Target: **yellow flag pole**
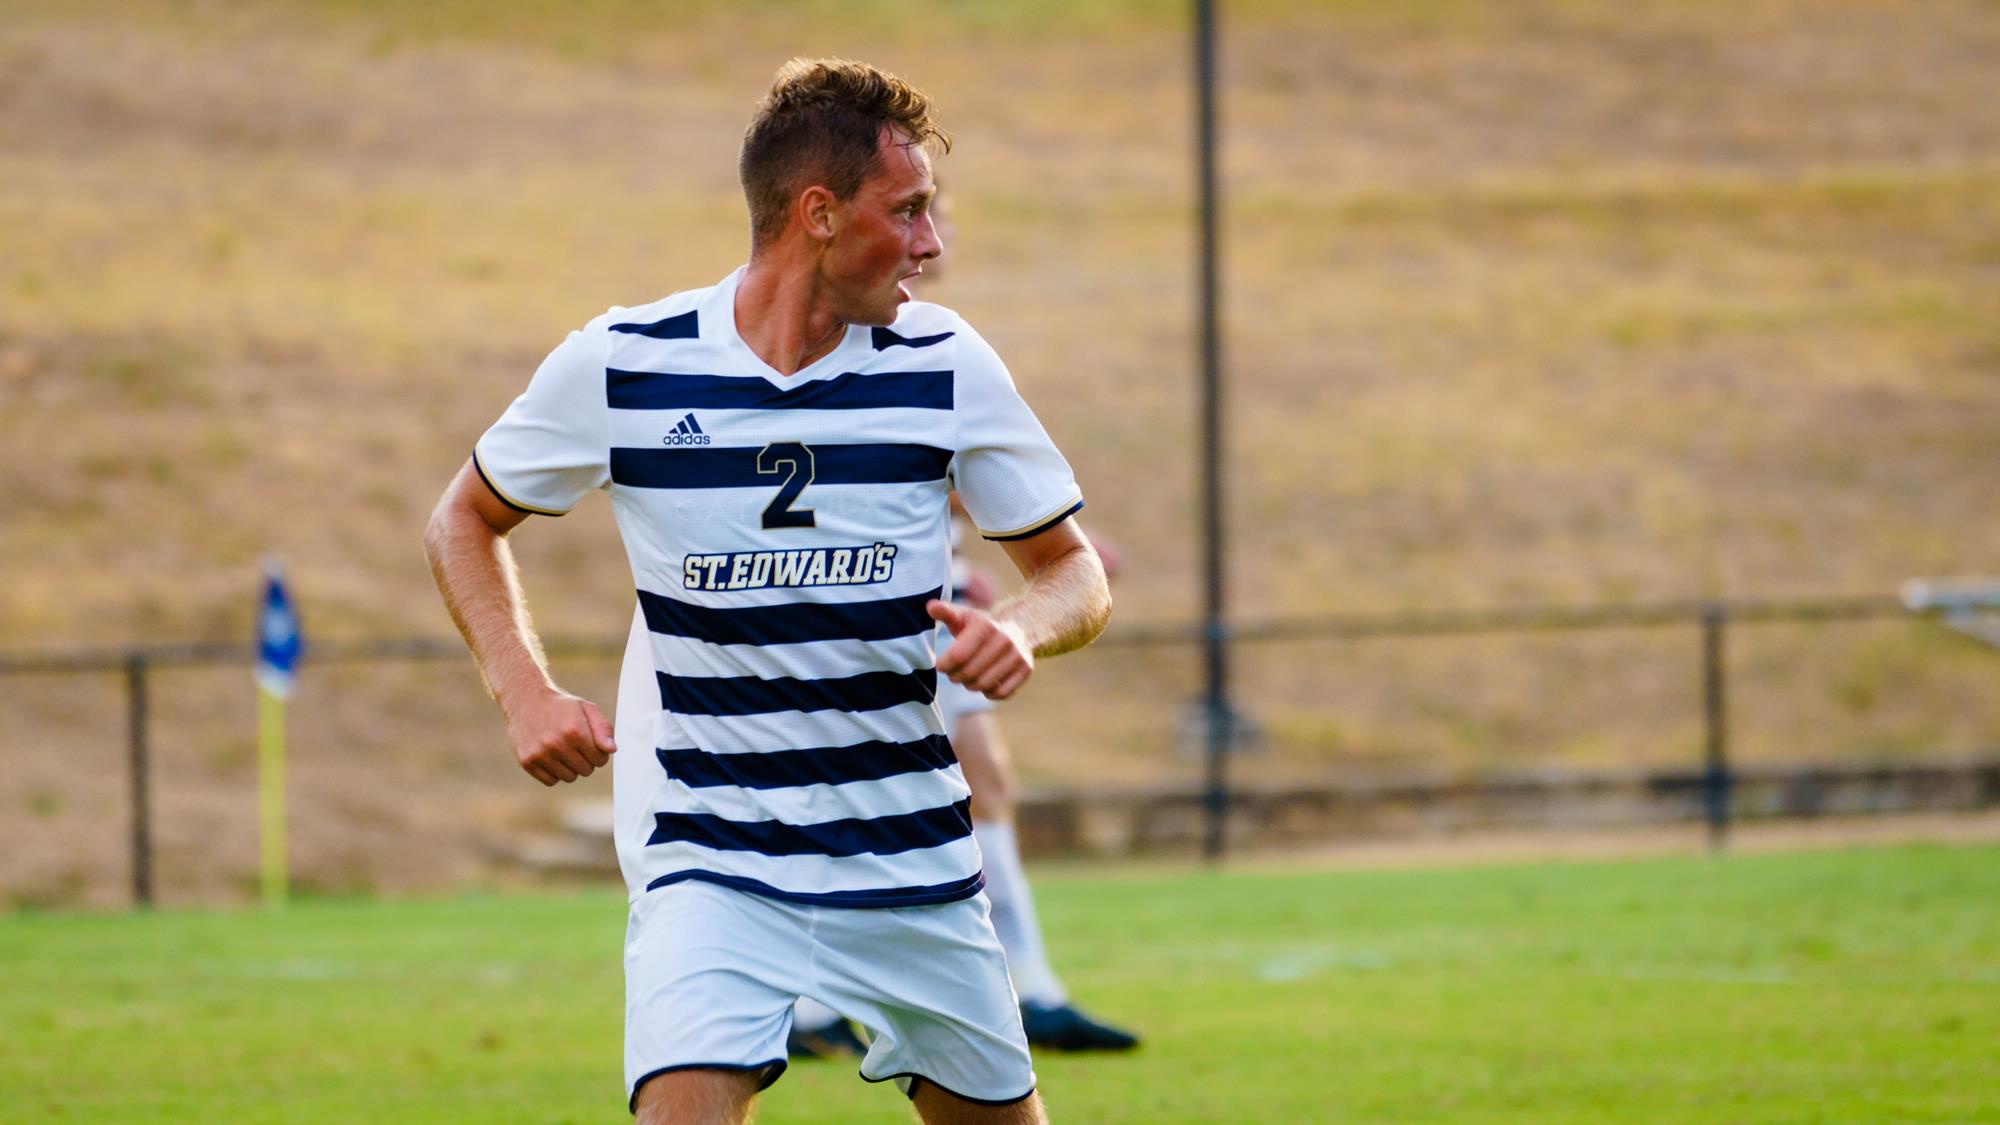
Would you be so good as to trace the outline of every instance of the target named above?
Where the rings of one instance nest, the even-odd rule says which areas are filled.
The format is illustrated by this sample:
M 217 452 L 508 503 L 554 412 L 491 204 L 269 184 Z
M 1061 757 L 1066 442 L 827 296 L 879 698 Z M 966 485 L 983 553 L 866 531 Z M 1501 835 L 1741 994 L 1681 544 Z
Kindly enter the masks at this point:
M 276 693 L 259 686 L 259 789 L 263 900 L 267 908 L 283 907 L 288 898 L 286 839 L 285 764 L 285 733 L 286 701 Z

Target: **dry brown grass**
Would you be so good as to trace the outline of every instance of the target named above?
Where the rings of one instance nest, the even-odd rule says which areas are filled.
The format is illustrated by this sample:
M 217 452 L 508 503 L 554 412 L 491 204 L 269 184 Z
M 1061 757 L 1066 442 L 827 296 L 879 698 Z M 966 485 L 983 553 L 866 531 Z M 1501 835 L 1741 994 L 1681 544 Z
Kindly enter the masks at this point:
M 553 340 L 602 308 L 713 280 L 741 254 L 742 221 L 730 170 L 740 121 L 778 59 L 797 50 L 870 56 L 931 86 L 962 143 L 947 163 L 963 238 L 943 293 L 995 341 L 1078 464 L 1096 523 L 1128 548 L 1120 619 L 1183 618 L 1196 608 L 1187 50 L 1166 8 L 1136 3 L 939 6 L 912 20 L 900 4 L 678 5 L 672 22 L 635 3 L 400 6 L 357 0 L 250 4 L 14 3 L 0 26 L 0 523 L 0 645 L 11 648 L 244 635 L 258 554 L 288 556 L 317 636 L 447 630 L 415 545 L 436 490 Z M 1224 99 L 1234 605 L 1250 613 L 1886 590 L 1909 574 L 1989 571 L 2000 547 L 1989 499 L 2000 478 L 2000 12 L 1977 3 L 1426 3 L 1228 4 Z M 1584 641 L 1404 642 L 1246 652 L 1243 682 L 1277 745 L 1252 771 L 1684 758 L 1695 749 L 1692 637 L 1678 633 Z M 1899 627 L 1746 634 L 1738 666 L 1746 751 L 1769 756 L 1990 745 L 2000 729 L 1982 654 Z M 1042 781 L 1169 777 L 1192 768 L 1164 749 L 1173 709 L 1194 690 L 1186 655 L 1077 657 L 1015 713 L 1027 773 Z M 353 686 L 299 737 L 333 758 L 446 742 L 477 763 L 458 804 L 538 808 L 492 754 L 497 729 L 467 685 L 440 681 L 420 708 Z M 2 684 L 0 755 L 35 775 L 0 822 L 31 827 L 102 806 L 109 791 L 63 796 L 69 778 L 111 770 L 116 742 L 79 691 Z M 546 629 L 615 632 L 628 584 L 603 505 L 519 537 L 531 591 Z M 185 819 L 221 818 L 247 704 L 221 687 L 160 729 L 190 742 Z M 383 879 L 376 862 L 324 865 L 334 883 Z M 339 768 L 300 781 L 342 808 Z

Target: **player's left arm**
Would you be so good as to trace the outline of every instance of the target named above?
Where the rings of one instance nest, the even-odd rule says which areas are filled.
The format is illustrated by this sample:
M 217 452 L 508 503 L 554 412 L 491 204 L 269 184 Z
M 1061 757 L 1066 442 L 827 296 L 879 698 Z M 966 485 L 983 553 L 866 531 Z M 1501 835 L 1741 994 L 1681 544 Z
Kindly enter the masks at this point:
M 1012 697 L 1031 676 L 1036 658 L 1069 652 L 1091 643 L 1102 631 L 1111 613 L 1112 601 L 1102 562 L 1088 539 L 1072 520 L 1065 520 L 1031 537 L 1005 542 L 1004 548 L 1026 581 L 1024 588 L 989 611 L 936 600 L 929 603 L 930 615 L 946 624 L 955 637 L 952 646 L 938 658 L 937 670 L 963 686 L 999 701 Z

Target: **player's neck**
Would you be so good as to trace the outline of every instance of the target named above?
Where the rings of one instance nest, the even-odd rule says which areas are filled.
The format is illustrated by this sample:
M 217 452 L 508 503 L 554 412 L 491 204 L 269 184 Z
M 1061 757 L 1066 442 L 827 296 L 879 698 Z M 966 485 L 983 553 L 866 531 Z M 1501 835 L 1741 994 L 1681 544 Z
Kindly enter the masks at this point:
M 790 268 L 773 256 L 753 256 L 738 285 L 732 306 L 738 335 L 761 360 L 781 374 L 792 375 L 830 353 L 842 341 L 847 324 L 838 318 L 821 298 L 810 268 Z

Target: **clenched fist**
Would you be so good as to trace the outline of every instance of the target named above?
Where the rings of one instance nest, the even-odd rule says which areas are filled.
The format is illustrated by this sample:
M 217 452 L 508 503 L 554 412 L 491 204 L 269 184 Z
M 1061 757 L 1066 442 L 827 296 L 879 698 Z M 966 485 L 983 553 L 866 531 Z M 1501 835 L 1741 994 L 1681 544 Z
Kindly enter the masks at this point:
M 1032 650 L 1019 626 L 996 618 L 982 609 L 934 599 L 925 606 L 930 616 L 944 624 L 953 634 L 953 644 L 937 659 L 937 670 L 954 682 L 997 701 L 1011 697 L 1031 676 L 1034 666 Z
M 508 711 L 508 737 L 522 769 L 546 786 L 577 781 L 607 763 L 616 749 L 612 727 L 594 704 L 566 692 L 554 691 L 539 695 L 519 709 Z

